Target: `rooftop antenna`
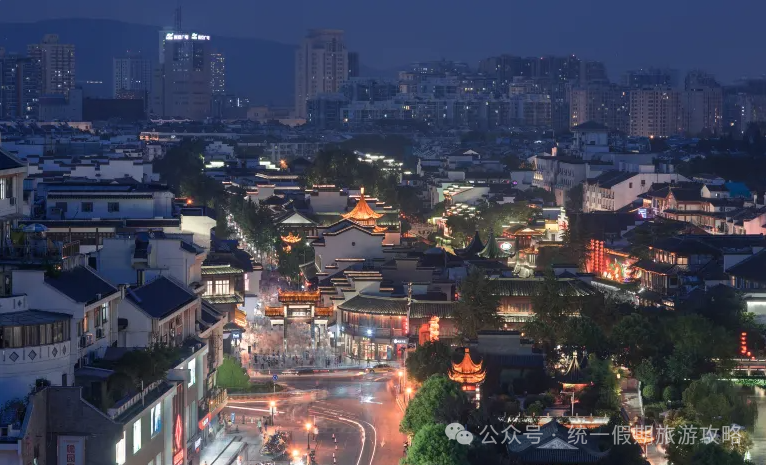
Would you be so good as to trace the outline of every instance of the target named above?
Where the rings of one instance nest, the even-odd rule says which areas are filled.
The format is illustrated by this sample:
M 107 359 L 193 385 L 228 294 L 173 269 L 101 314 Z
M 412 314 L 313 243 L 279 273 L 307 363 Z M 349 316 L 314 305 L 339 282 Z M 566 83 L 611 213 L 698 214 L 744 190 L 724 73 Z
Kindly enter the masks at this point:
M 181 32 L 182 30 L 182 9 L 181 0 L 178 0 L 176 10 L 175 8 L 174 21 L 174 25 L 176 32 Z

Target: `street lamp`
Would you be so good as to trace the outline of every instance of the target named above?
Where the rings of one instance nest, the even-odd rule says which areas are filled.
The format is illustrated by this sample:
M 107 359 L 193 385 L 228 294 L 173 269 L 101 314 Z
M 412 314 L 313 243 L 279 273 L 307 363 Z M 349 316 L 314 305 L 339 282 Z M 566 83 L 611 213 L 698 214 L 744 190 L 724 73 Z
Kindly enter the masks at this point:
M 408 387 L 406 389 L 407 398 L 407 402 L 408 404 L 410 399 L 410 395 L 412 392 L 412 388 Z
M 307 422 L 305 426 L 307 431 L 307 449 L 310 450 L 310 439 L 311 423 Z
M 399 390 L 398 388 L 399 393 L 401 393 L 403 388 L 402 387 L 403 377 L 404 373 L 403 370 L 398 370 L 397 375 L 398 373 L 399 381 Z
M 271 420 L 271 424 L 273 427 L 274 423 L 274 416 L 276 404 L 275 400 L 270 402 Z

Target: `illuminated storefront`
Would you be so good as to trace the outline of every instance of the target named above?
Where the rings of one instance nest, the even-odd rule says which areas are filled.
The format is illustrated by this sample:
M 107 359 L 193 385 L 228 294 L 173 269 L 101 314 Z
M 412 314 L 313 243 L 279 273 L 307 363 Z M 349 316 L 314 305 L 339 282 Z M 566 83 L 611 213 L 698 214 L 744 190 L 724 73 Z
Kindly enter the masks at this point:
M 641 278 L 641 270 L 637 269 L 632 266 L 638 261 L 627 253 L 605 247 L 603 241 L 591 240 L 588 249 L 588 255 L 586 261 L 586 271 L 594 274 L 600 278 L 615 282 L 624 283 L 633 281 Z

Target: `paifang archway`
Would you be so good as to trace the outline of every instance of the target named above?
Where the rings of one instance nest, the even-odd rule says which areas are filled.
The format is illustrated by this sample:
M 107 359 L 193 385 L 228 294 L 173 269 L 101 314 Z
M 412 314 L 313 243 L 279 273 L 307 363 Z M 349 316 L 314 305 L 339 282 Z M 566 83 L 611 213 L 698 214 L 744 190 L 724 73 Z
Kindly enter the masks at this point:
M 266 307 L 265 314 L 271 321 L 272 325 L 283 325 L 283 350 L 287 352 L 287 328 L 289 323 L 294 322 L 310 323 L 311 347 L 314 351 L 320 342 L 323 334 L 327 334 L 327 325 L 333 313 L 333 308 L 320 306 L 321 295 L 320 291 L 279 291 L 278 296 L 280 306 Z

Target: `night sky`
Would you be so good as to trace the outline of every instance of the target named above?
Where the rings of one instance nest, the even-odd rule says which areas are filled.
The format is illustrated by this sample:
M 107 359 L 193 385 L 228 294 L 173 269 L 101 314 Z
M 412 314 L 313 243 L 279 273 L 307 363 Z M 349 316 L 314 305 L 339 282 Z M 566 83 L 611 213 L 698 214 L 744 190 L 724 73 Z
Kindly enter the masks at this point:
M 184 0 L 184 27 L 215 35 L 256 37 L 286 43 L 298 43 L 308 27 L 341 28 L 346 30 L 349 49 L 359 51 L 365 65 L 376 68 L 392 68 L 412 61 L 445 58 L 467 61 L 474 65 L 483 57 L 504 52 L 521 55 L 576 54 L 582 58 L 604 60 L 613 79 L 626 69 L 644 66 L 668 66 L 682 69 L 701 68 L 712 72 L 726 83 L 743 76 L 758 76 L 766 72 L 766 50 L 762 42 L 762 25 L 766 12 L 766 3 L 750 0 L 644 0 L 639 2 L 594 0 L 511 0 L 503 1 L 475 0 L 467 2 L 424 0 L 332 0 L 318 1 L 296 0 L 269 1 L 261 0 Z M 176 0 L 0 0 L 0 21 L 8 22 L 75 17 L 104 18 L 161 26 L 171 25 Z

